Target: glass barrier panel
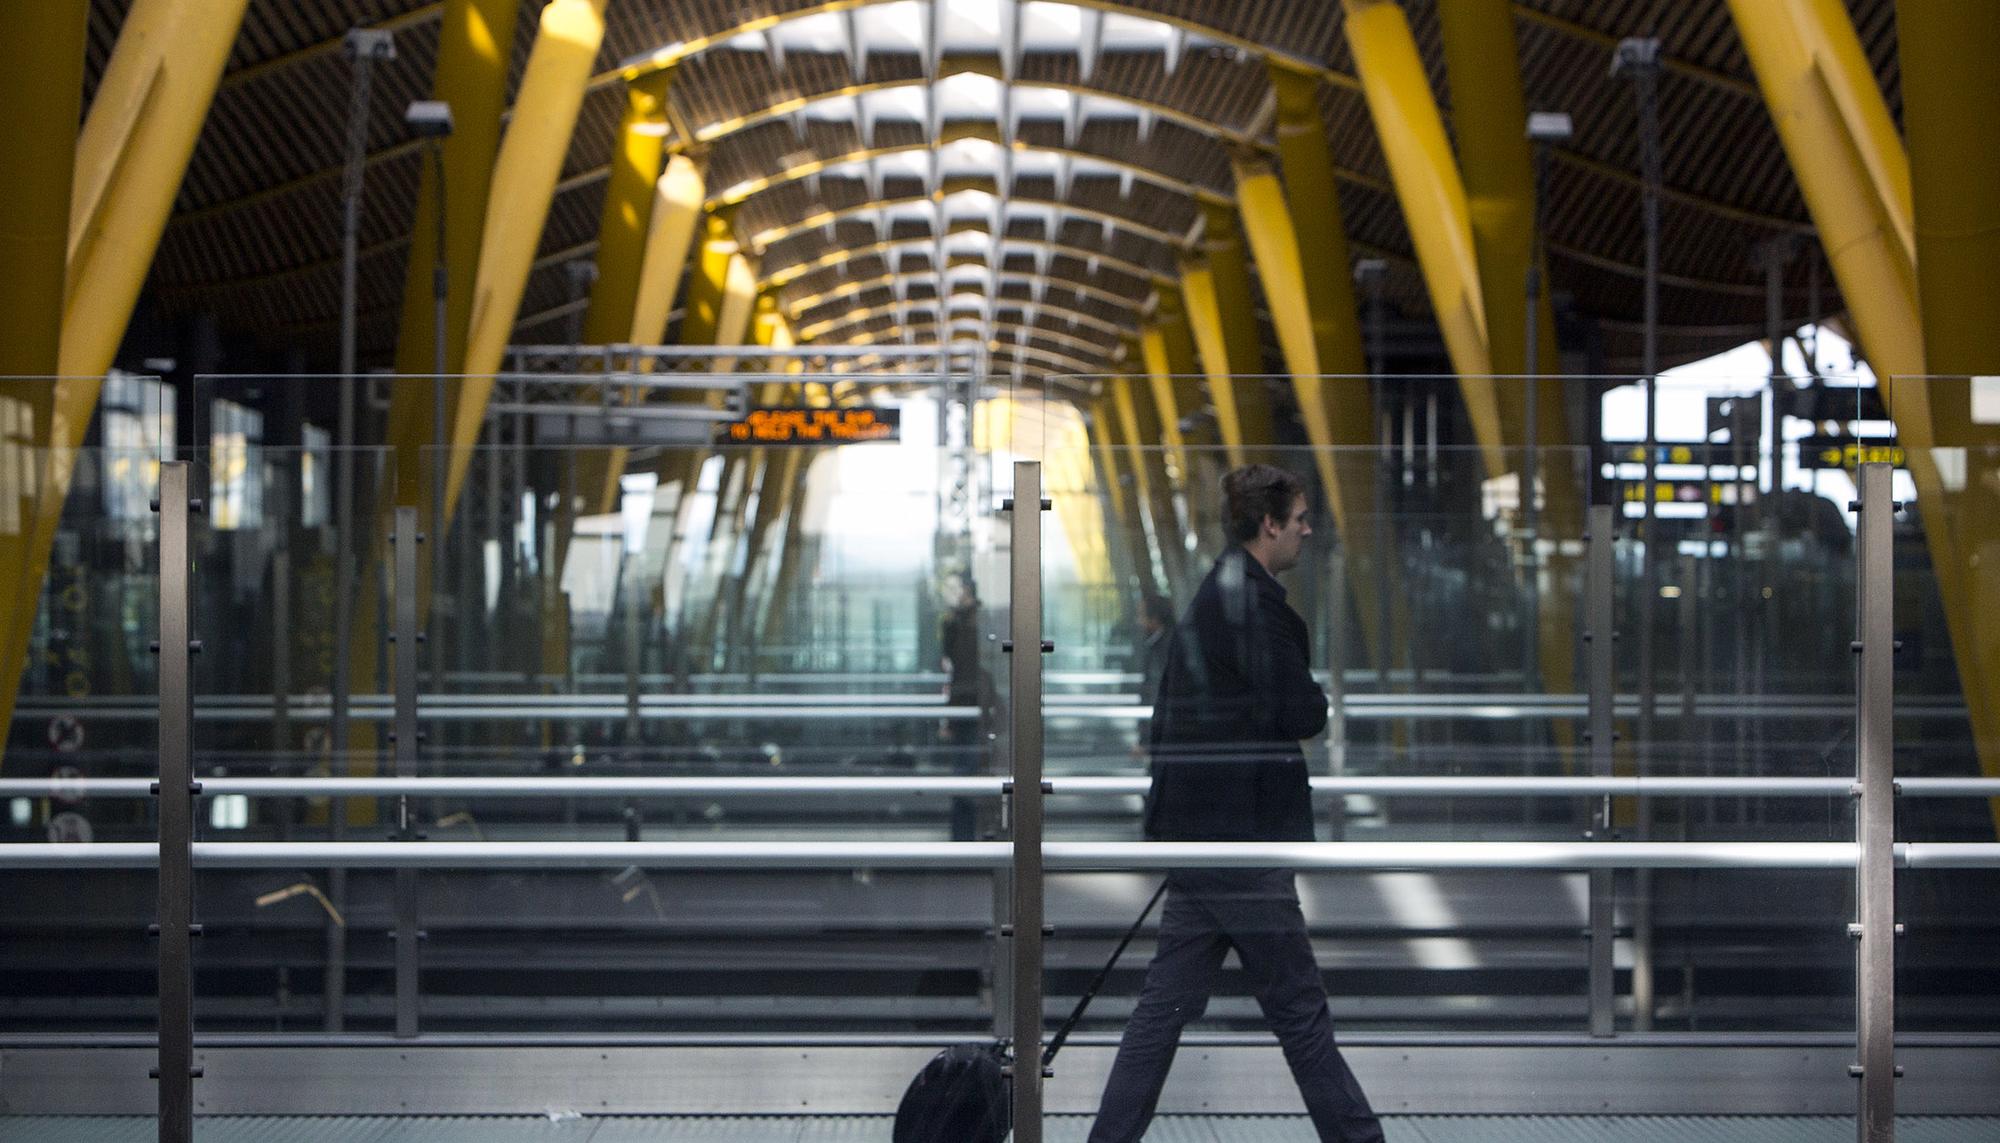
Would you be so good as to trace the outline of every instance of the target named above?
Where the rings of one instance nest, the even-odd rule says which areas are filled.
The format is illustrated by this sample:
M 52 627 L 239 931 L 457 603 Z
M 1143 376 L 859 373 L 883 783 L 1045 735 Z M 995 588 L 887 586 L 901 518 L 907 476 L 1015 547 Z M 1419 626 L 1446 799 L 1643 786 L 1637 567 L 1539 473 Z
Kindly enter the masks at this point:
M 1895 772 L 1903 787 L 1895 805 L 1898 842 L 1993 842 L 2000 831 L 2000 800 L 1991 789 L 1941 798 L 1919 788 L 1919 780 L 2000 778 L 2000 734 L 1995 734 L 1998 670 L 1989 618 L 2000 603 L 1989 561 L 2000 520 L 2000 439 L 1983 385 L 1992 378 L 1894 378 L 1890 407 L 1902 409 L 1920 387 L 1931 409 L 1934 447 L 1909 447 L 1909 432 L 1875 443 L 1863 460 L 1895 464 L 1894 592 Z M 1896 915 L 1906 934 L 1896 945 L 1898 1031 L 1989 1032 L 2000 1026 L 2000 1000 L 1989 983 L 1993 932 L 1989 903 L 2000 888 L 2000 875 L 1985 869 L 1913 869 L 1898 874 Z
M 0 451 L 0 550 L 19 595 L 9 607 L 7 660 L 19 665 L 4 678 L 9 722 L 0 777 L 50 784 L 5 798 L 0 840 L 13 844 L 154 842 L 158 833 L 151 799 L 99 796 L 81 783 L 101 779 L 149 780 L 157 774 L 157 663 L 150 646 L 158 631 L 158 517 L 151 507 L 158 490 L 161 455 L 150 438 L 156 425 L 139 405 L 100 404 L 89 440 L 107 434 L 124 446 L 48 447 L 46 412 L 62 399 L 48 383 L 0 382 L 0 409 L 12 410 Z M 15 1032 L 119 1031 L 150 1028 L 158 1007 L 151 1002 L 155 949 L 145 932 L 155 913 L 151 873 L 82 869 L 0 871 L 0 940 L 10 966 L 0 990 L 0 1024 Z
M 992 465 L 973 450 L 969 380 L 913 377 L 863 386 L 850 377 L 709 375 L 679 370 L 673 387 L 626 391 L 630 373 L 494 379 L 475 440 L 456 448 L 381 449 L 356 481 L 356 548 L 366 547 L 372 619 L 357 621 L 356 656 L 373 659 L 372 691 L 357 691 L 350 774 L 392 774 L 399 589 L 390 505 L 402 472 L 425 542 L 417 548 L 416 776 L 533 781 L 533 790 L 427 794 L 407 801 L 366 795 L 295 803 L 252 797 L 247 823 L 206 824 L 205 837 L 442 842 L 845 843 L 887 847 L 887 857 L 803 858 L 795 869 L 638 859 L 591 868 L 235 871 L 203 874 L 200 916 L 222 940 L 204 947 L 197 1017 L 203 1030 L 546 1033 L 845 1032 L 912 1046 L 911 1074 L 938 1042 L 992 1034 L 1006 977 L 995 961 L 1005 882 L 988 859 L 950 854 L 907 863 L 894 846 L 1000 837 L 998 786 L 947 793 L 925 783 L 991 774 L 1005 765 L 1006 670 L 997 645 L 1009 627 L 1005 516 L 988 510 Z M 319 768 L 298 731 L 280 735 L 265 691 L 258 717 L 205 744 L 199 760 L 241 773 L 257 750 L 265 766 Z M 216 379 L 207 394 L 218 420 L 286 393 L 324 401 L 339 379 Z M 267 557 L 232 600 L 253 659 L 270 649 L 274 573 Z M 372 378 L 360 383 L 366 439 L 384 439 L 397 393 L 430 388 L 431 378 Z M 817 425 L 812 439 L 754 445 L 728 438 L 729 426 Z M 260 671 L 210 678 L 204 701 L 250 705 Z M 415 1000 L 398 991 L 397 941 L 421 930 Z M 695 792 L 657 787 L 605 797 L 590 781 L 709 782 Z M 251 463 L 286 471 L 304 450 L 276 448 L 260 436 Z M 238 538 L 214 534 L 202 558 L 224 566 Z M 442 529 L 424 490 L 455 486 Z M 864 778 L 879 784 L 859 791 L 825 783 Z

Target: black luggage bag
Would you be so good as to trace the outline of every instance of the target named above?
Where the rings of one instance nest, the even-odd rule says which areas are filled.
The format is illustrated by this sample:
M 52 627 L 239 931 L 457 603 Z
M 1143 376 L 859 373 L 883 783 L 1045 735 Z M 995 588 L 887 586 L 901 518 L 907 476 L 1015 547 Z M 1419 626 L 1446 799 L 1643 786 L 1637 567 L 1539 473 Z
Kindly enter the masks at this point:
M 1004 1072 L 1010 1060 L 1010 1045 L 1003 1041 L 958 1043 L 938 1053 L 914 1078 L 900 1102 L 894 1124 L 893 1143 L 1002 1143 L 1012 1129 L 1011 1081 Z M 1045 1068 L 1051 1063 L 1124 952 L 1166 890 L 1161 884 L 1041 1055 L 1040 1066 Z

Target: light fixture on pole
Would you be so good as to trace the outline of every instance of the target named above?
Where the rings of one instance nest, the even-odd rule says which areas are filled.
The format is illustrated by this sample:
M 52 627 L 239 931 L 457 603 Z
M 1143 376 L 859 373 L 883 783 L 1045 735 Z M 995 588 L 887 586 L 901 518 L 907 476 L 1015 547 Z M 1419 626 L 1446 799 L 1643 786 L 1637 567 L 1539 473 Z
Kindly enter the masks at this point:
M 1531 221 L 1531 249 L 1525 276 L 1526 307 L 1523 370 L 1526 380 L 1521 500 L 1529 540 L 1531 562 L 1538 529 L 1538 476 L 1540 360 L 1540 318 L 1546 250 L 1546 218 L 1547 176 L 1550 148 L 1569 141 L 1573 134 L 1572 118 L 1565 112 L 1531 112 L 1527 119 L 1526 134 L 1533 147 L 1534 181 Z

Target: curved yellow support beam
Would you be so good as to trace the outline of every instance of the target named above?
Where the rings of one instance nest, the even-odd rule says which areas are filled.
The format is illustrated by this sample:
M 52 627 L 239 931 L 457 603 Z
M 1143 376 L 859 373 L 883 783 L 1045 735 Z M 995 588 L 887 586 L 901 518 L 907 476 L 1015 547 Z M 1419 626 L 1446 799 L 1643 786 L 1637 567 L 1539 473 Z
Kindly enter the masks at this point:
M 1185 246 L 1185 236 L 1157 228 L 1121 215 L 1051 199 L 1028 198 L 1010 193 L 993 180 L 984 180 L 981 184 L 948 187 L 938 193 L 882 198 L 818 213 L 759 232 L 749 240 L 762 251 L 790 238 L 847 219 L 882 209 L 928 202 L 939 202 L 952 194 L 967 190 L 977 190 L 1009 203 L 1055 209 L 1065 214 L 1112 227 L 1170 248 L 1179 249 Z
M 951 123 L 942 133 L 941 146 L 969 139 L 985 141 L 1021 154 L 1047 154 L 1107 167 L 1131 174 L 1134 179 L 1198 201 L 1227 204 L 1227 196 L 1209 188 L 1170 176 L 1154 168 L 1115 156 L 1020 140 L 1006 141 L 997 123 Z M 775 172 L 742 181 L 720 191 L 709 201 L 710 206 L 738 205 L 768 191 L 838 167 L 899 155 L 931 152 L 933 145 L 927 142 L 866 147 L 836 155 L 795 162 Z
M 766 287 L 782 287 L 815 272 L 845 265 L 852 259 L 904 249 L 936 250 L 936 240 L 933 235 L 919 238 L 897 238 L 861 246 L 840 248 L 803 262 L 792 263 L 768 272 L 760 284 Z M 1112 269 L 1135 279 L 1158 284 L 1172 284 L 1171 278 L 1155 270 L 1086 248 L 1047 240 L 1004 237 L 998 239 L 1002 249 L 1042 249 L 1088 261 L 1093 260 L 1105 268 Z M 992 237 L 991 228 L 982 224 L 971 228 L 952 228 L 952 234 L 970 233 Z
M 1505 471 L 1502 436 L 1477 258 L 1464 186 L 1407 20 L 1396 0 L 1343 0 L 1346 36 L 1418 257 L 1441 332 L 1460 381 L 1461 391 L 1489 476 Z
M 884 316 L 936 311 L 940 308 L 935 299 L 921 299 L 913 301 L 888 303 L 849 311 L 840 317 L 800 327 L 801 336 L 807 340 L 817 340 L 839 335 L 858 324 Z M 1038 308 L 1072 318 L 1079 324 L 1117 338 L 1129 336 L 1135 331 L 1057 303 L 1037 303 Z M 1115 347 L 1090 342 L 1054 331 L 1047 331 L 1048 337 L 1071 342 L 1080 347 L 1103 352 Z M 1026 308 L 1026 304 L 994 297 L 996 305 L 1005 304 Z M 993 297 L 983 293 L 976 295 L 954 295 L 965 296 Z
M 881 274 L 867 279 L 852 279 L 835 288 L 794 300 L 785 305 L 787 311 L 795 320 L 807 321 L 809 310 L 843 300 L 871 290 L 890 287 L 905 280 L 932 281 L 938 276 L 934 270 L 928 268 Z M 1136 314 L 1144 301 L 1077 279 L 1052 273 L 1044 275 L 1020 271 L 990 271 L 995 281 L 1019 284 L 1046 281 L 1084 297 Z M 1135 326 L 1121 330 L 1127 334 L 1137 328 Z M 947 264 L 947 276 L 953 267 Z
M 1927 372 L 1920 313 L 1907 160 L 1850 19 L 1838 0 L 1729 0 L 1730 10 L 1846 303 L 1858 338 L 1882 385 L 1923 509 L 1924 530 L 1948 625 L 1980 763 L 1987 776 L 2000 776 L 2000 644 L 1990 618 L 2000 612 L 2000 584 L 1980 566 L 1981 557 L 2000 543 L 2000 513 L 1963 498 L 1979 494 L 1969 472 L 1966 492 L 1947 497 L 1932 448 L 1936 438 L 1928 385 L 1911 380 Z M 2000 830 L 2000 798 L 1991 807 Z

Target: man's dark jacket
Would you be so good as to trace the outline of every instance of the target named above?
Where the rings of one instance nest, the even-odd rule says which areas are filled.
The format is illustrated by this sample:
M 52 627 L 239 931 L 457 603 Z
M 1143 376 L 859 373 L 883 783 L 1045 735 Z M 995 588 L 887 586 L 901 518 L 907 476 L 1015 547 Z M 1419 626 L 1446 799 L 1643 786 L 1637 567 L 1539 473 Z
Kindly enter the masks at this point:
M 1310 675 L 1307 626 L 1287 604 L 1283 587 L 1240 546 L 1232 546 L 1216 562 L 1172 635 L 1150 725 L 1152 782 L 1145 822 L 1146 836 L 1155 840 L 1310 841 L 1314 838 L 1307 770 L 1299 741 L 1321 732 L 1328 719 L 1327 697 Z

